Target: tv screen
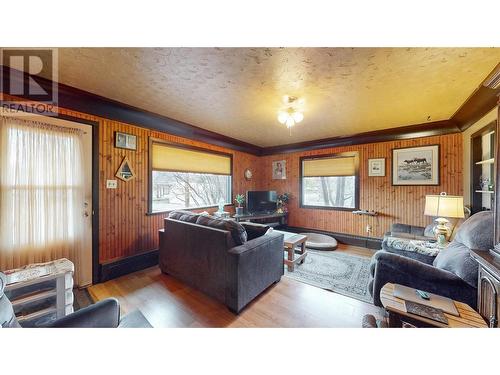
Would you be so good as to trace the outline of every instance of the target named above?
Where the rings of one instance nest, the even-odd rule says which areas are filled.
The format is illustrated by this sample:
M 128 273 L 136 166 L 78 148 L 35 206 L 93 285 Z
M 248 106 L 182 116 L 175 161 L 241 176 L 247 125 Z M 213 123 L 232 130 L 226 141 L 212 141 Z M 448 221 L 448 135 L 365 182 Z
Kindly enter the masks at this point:
M 277 208 L 277 195 L 276 191 L 247 191 L 247 211 L 251 213 L 264 212 L 275 212 Z

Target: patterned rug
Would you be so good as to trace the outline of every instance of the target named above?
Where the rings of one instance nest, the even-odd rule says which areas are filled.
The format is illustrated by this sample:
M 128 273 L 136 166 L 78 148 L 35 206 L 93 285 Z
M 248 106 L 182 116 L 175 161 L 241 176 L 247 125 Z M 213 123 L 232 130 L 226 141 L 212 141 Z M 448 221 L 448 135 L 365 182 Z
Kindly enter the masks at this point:
M 296 280 L 331 291 L 366 302 L 372 303 L 372 298 L 368 290 L 368 285 L 370 277 L 369 270 L 370 258 L 363 257 L 341 253 L 333 251 L 320 251 L 308 250 L 308 254 L 303 264 L 296 266 L 294 272 L 288 272 L 285 265 L 285 276 Z

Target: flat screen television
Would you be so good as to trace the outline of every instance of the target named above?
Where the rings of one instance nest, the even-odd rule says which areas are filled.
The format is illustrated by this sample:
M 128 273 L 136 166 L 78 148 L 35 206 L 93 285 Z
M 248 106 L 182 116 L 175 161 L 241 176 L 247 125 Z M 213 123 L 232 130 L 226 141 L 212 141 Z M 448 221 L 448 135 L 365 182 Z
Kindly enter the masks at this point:
M 247 195 L 246 199 L 247 203 L 247 211 L 250 213 L 274 213 L 277 209 L 277 195 L 276 191 L 247 191 Z

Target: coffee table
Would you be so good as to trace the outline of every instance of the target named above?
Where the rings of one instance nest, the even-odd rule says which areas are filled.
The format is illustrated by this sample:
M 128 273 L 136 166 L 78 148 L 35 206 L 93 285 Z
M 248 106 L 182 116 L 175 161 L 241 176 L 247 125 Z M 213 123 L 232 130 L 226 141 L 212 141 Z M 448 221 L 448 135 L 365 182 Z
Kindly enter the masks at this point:
M 288 232 L 282 231 L 274 231 L 284 234 L 284 249 L 287 253 L 287 258 L 283 260 L 287 267 L 289 272 L 293 272 L 295 265 L 303 263 L 307 255 L 305 244 L 308 236 Z
M 407 312 L 405 306 L 405 300 L 393 296 L 394 288 L 394 284 L 388 283 L 381 289 L 380 298 L 382 303 L 389 316 L 389 327 L 401 327 L 403 322 L 407 322 L 418 327 L 464 328 L 488 328 L 487 324 L 479 314 L 467 304 L 457 301 L 453 301 L 459 313 L 459 317 L 446 313 L 444 313 L 448 320 L 448 325 L 424 317 Z

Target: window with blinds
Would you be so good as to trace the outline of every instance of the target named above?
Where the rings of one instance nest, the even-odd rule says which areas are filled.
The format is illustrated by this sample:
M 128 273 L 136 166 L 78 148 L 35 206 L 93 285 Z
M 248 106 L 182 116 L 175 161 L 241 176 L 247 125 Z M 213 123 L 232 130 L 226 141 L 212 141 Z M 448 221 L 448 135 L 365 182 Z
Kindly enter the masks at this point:
M 158 140 L 150 139 L 150 212 L 162 212 L 181 209 L 201 208 L 215 206 L 221 203 L 231 205 L 232 155 L 180 145 L 168 143 Z
M 359 206 L 359 194 L 358 153 L 343 153 L 335 155 L 307 157 L 301 159 L 300 200 L 302 207 L 323 208 L 350 210 L 356 210 Z

